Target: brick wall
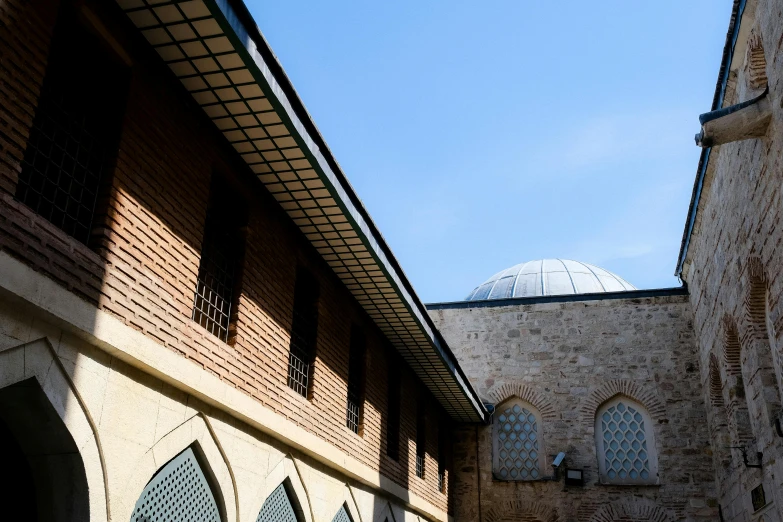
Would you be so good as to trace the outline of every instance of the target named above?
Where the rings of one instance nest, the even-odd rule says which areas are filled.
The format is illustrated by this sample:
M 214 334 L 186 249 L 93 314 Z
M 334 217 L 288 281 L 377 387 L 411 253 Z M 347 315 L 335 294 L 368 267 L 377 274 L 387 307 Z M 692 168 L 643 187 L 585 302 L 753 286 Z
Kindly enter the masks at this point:
M 386 457 L 385 442 L 388 346 L 362 310 L 266 192 L 250 175 L 188 96 L 112 4 L 90 4 L 132 62 L 131 80 L 116 163 L 107 197 L 107 210 L 92 249 L 72 239 L 14 199 L 15 187 L 44 72 L 57 6 L 56 0 L 8 0 L 0 5 L 0 247 L 169 349 L 197 363 L 275 411 L 311 431 L 440 508 L 447 510 L 447 496 L 437 491 L 437 424 L 442 412 L 433 399 L 425 401 L 429 418 L 427 479 L 415 478 L 415 434 L 417 401 L 415 375 L 404 367 L 399 463 Z M 190 321 L 212 173 L 216 168 L 225 172 L 249 206 L 246 249 L 237 320 L 237 340 L 230 347 Z M 296 264 L 307 266 L 320 281 L 318 340 L 312 399 L 308 401 L 287 388 L 287 369 Z M 350 322 L 361 324 L 367 333 L 367 379 L 363 437 L 354 434 L 345 425 Z
M 687 296 L 656 297 L 433 310 L 429 311 L 482 399 L 497 405 L 514 395 L 533 405 L 541 414 L 540 436 L 548 459 L 541 475 L 552 475 L 552 455 L 566 451 L 565 466 L 584 470 L 585 487 L 567 487 L 560 481 L 505 482 L 492 478 L 492 426 L 462 426 L 455 437 L 454 511 L 458 520 L 516 520 L 535 515 L 537 520 L 584 521 L 607 520 L 716 520 L 717 514 L 709 433 L 706 427 L 698 358 Z M 619 393 L 645 405 L 651 417 L 657 450 L 660 486 L 608 486 L 599 484 L 594 423 L 597 407 Z
M 783 313 L 780 298 L 783 287 L 780 220 L 782 216 L 781 161 L 783 155 L 781 93 L 783 37 L 783 0 L 759 0 L 747 3 L 742 35 L 748 53 L 734 57 L 724 107 L 749 99 L 762 91 L 768 78 L 773 118 L 767 137 L 722 145 L 712 151 L 683 276 L 689 285 L 700 354 L 702 380 L 705 385 L 705 402 L 709 403 L 710 428 L 716 453 L 717 478 L 723 515 L 726 521 L 749 520 L 763 515 L 766 520 L 783 520 L 783 446 L 773 424 L 780 414 L 782 373 L 781 366 Z M 762 483 L 771 506 L 754 515 L 750 497 L 750 490 Z M 747 447 L 751 464 L 757 463 L 756 452 L 763 452 L 763 469 L 746 468 L 740 451 L 729 446 Z

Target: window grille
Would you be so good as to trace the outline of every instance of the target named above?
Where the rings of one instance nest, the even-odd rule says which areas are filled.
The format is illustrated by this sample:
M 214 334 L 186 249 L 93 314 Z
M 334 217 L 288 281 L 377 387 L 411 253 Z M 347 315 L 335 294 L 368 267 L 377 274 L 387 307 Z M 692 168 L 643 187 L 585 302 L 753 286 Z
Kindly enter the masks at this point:
M 135 506 L 131 518 L 131 522 L 148 522 L 172 520 L 185 520 L 197 522 L 220 522 L 219 510 L 212 491 L 196 458 L 192 449 L 188 448 L 160 469 L 144 489 Z
M 312 365 L 314 358 L 317 338 L 319 285 L 317 281 L 310 272 L 300 266 L 297 270 L 294 297 L 294 306 L 291 333 L 288 373 L 288 386 L 304 397 L 309 397 L 312 378 Z
M 210 333 L 226 343 L 229 339 L 229 331 L 230 327 L 237 261 L 239 255 L 235 239 L 231 237 L 229 232 L 222 230 L 210 223 L 212 216 L 207 216 L 207 230 L 205 234 L 203 243 L 193 310 L 192 319 L 203 327 Z
M 751 490 L 751 497 L 752 505 L 754 512 L 759 510 L 764 507 L 767 503 L 763 486 L 761 484 L 755 488 Z
M 22 162 L 15 194 L 16 199 L 69 235 L 86 244 L 89 240 L 102 182 L 110 171 L 118 140 L 122 108 L 127 85 L 127 70 L 104 51 L 102 43 L 82 28 L 67 10 L 62 19 L 58 21 L 42 88 Z
M 355 433 L 359 434 L 361 425 L 364 379 L 366 342 L 364 334 L 360 328 L 354 325 L 351 330 L 349 357 L 349 368 L 347 402 L 346 423 L 348 428 Z
M 332 520 L 332 522 L 353 522 L 344 504 Z
M 400 369 L 399 362 L 395 353 L 390 352 L 388 362 L 388 372 L 387 381 L 388 385 L 387 394 L 387 441 L 386 452 L 389 457 L 395 460 L 399 458 L 400 413 Z
M 426 425 L 426 421 L 424 409 L 425 405 L 425 399 L 423 391 L 420 388 L 419 397 L 419 402 L 417 406 L 417 417 L 416 450 L 416 476 L 420 478 L 424 478 L 425 473 L 426 433 L 425 435 Z
M 442 419 L 438 427 L 438 474 L 437 479 L 438 491 L 442 493 L 445 492 L 445 472 L 447 464 L 447 450 L 449 442 L 447 436 L 447 424 L 445 420 Z
M 300 522 L 284 484 L 280 484 L 269 496 L 265 501 L 258 514 L 256 522 Z
M 536 480 L 541 478 L 541 443 L 539 439 L 539 423 L 536 415 L 532 410 L 517 402 L 500 407 L 496 413 L 493 436 L 494 450 L 494 465 L 493 469 L 495 476 L 501 480 Z
M 237 283 L 241 265 L 242 251 L 241 228 L 244 224 L 244 212 L 237 208 L 237 198 L 229 192 L 222 177 L 215 175 L 212 183 L 209 208 L 206 217 L 199 269 L 192 313 L 192 319 L 212 334 L 224 342 L 233 342 L 232 316 L 235 312 Z
M 624 398 L 619 398 L 604 405 L 598 412 L 596 422 L 596 431 L 600 469 L 603 480 L 614 483 L 654 483 L 657 479 L 657 465 L 655 457 L 649 418 L 642 407 Z

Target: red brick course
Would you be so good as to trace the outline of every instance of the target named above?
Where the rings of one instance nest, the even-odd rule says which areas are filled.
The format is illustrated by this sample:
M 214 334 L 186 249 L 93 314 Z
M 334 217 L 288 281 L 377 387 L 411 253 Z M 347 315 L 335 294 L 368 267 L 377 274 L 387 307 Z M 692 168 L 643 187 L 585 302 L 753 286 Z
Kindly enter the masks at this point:
M 133 59 L 132 76 L 113 178 L 105 199 L 107 210 L 95 227 L 92 249 L 73 239 L 13 199 L 16 182 L 44 74 L 57 0 L 8 0 L 0 4 L 0 248 L 164 346 L 197 363 L 275 411 L 397 482 L 441 509 L 447 510 L 447 496 L 437 491 L 437 431 L 442 412 L 433 399 L 426 401 L 428 422 L 426 480 L 415 477 L 415 435 L 417 399 L 415 377 L 407 367 L 402 376 L 400 462 L 387 458 L 385 444 L 388 345 L 379 331 L 268 194 L 239 163 L 235 155 L 172 76 L 112 4 L 105 22 Z M 233 347 L 221 342 L 190 320 L 211 178 L 215 168 L 226 173 L 242 194 L 248 194 L 249 218 L 243 276 L 237 312 L 237 337 Z M 296 265 L 304 265 L 320 280 L 319 325 L 312 400 L 306 400 L 287 387 L 287 367 Z M 367 333 L 367 378 L 363 436 L 354 435 L 345 425 L 350 322 L 361 324 Z

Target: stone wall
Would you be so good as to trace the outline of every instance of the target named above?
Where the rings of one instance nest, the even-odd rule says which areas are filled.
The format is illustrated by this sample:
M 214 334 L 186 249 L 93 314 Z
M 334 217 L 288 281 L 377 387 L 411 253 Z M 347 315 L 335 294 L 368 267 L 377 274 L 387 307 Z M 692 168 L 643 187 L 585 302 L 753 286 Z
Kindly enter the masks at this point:
M 783 209 L 781 161 L 783 157 L 783 125 L 781 52 L 783 48 L 783 1 L 778 0 L 747 1 L 735 53 L 731 61 L 724 108 L 759 95 L 768 84 L 773 117 L 766 137 L 726 144 L 712 149 L 683 273 L 689 287 L 700 356 L 701 379 L 704 384 L 704 402 L 709 405 L 710 427 L 716 451 L 717 478 L 723 517 L 726 521 L 764 520 L 783 521 L 783 438 L 777 433 L 775 422 L 781 412 L 783 304 L 780 299 L 783 291 L 783 251 L 780 247 L 783 234 L 780 225 Z M 768 505 L 756 511 L 751 503 L 751 490 L 763 484 Z M 758 464 L 757 452 L 762 452 L 761 469 L 745 466 L 741 450 L 732 447 L 744 447 L 750 464 Z
M 492 426 L 463 426 L 456 436 L 454 469 L 455 517 L 459 520 L 553 520 L 568 521 L 633 520 L 716 520 L 717 506 L 711 455 L 690 306 L 685 294 L 633 299 L 610 298 L 588 301 L 551 299 L 538 304 L 498 304 L 471 308 L 432 304 L 429 311 L 476 389 L 485 401 L 496 405 L 516 395 L 540 411 L 547 465 L 546 474 L 551 474 L 552 455 L 566 451 L 565 466 L 584 469 L 585 487 L 564 487 L 563 481 L 503 482 L 492 477 Z M 645 405 L 653 421 L 659 468 L 658 486 L 611 486 L 599 484 L 594 427 L 595 411 L 603 402 L 620 394 Z

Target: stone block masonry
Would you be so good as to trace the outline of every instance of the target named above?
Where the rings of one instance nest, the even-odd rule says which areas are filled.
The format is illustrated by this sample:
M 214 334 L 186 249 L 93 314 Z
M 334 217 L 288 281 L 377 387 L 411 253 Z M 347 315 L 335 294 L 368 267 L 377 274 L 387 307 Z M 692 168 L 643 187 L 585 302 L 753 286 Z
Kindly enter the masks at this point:
M 455 517 L 460 520 L 539 520 L 583 521 L 627 519 L 632 520 L 716 520 L 718 514 L 712 459 L 691 310 L 686 294 L 628 299 L 608 296 L 603 299 L 580 302 L 577 295 L 567 302 L 542 302 L 526 305 L 523 301 L 472 308 L 432 305 L 430 313 L 481 397 L 495 406 L 514 396 L 535 407 L 541 413 L 541 442 L 547 455 L 545 474 L 552 475 L 552 456 L 566 451 L 565 466 L 584 470 L 585 487 L 564 487 L 562 476 L 559 481 L 500 481 L 492 475 L 492 426 L 463 427 L 455 444 Z M 617 395 L 628 397 L 645 406 L 653 422 L 660 482 L 650 486 L 612 486 L 599 484 L 595 431 L 596 408 Z

